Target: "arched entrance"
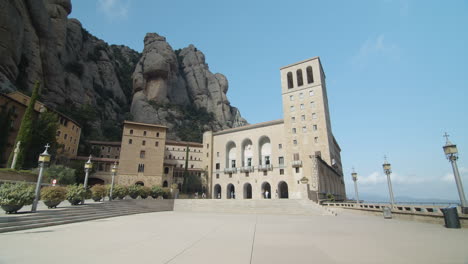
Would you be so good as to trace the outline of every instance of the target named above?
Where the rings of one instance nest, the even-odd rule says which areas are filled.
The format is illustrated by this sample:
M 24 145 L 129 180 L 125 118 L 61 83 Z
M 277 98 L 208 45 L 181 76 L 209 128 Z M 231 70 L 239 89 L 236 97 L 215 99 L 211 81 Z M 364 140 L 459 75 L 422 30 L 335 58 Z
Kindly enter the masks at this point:
M 228 184 L 227 187 L 226 198 L 229 199 L 235 199 L 235 188 L 233 184 Z
M 134 184 L 137 185 L 144 186 L 144 183 L 141 181 L 139 181 Z
M 103 185 L 105 184 L 104 180 L 97 178 L 89 178 L 88 183 L 89 186 L 98 185 Z
M 284 199 L 290 198 L 289 197 L 288 190 L 288 186 L 286 182 L 282 181 L 278 184 L 278 192 L 279 198 Z
M 245 183 L 243 189 L 243 198 L 246 199 L 252 199 L 252 187 L 250 183 Z
M 263 182 L 261 186 L 262 198 L 267 199 L 271 199 L 271 187 L 269 183 L 267 182 Z
M 221 199 L 221 186 L 218 184 L 217 183 L 214 187 L 214 198 L 217 199 Z
M 163 187 L 168 187 L 168 182 L 166 181 L 163 182 Z

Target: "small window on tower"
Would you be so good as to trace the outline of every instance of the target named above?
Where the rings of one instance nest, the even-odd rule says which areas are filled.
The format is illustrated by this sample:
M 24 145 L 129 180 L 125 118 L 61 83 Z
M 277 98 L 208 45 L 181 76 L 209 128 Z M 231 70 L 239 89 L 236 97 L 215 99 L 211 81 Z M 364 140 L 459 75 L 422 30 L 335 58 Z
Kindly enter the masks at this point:
M 294 101 L 294 96 L 292 95 L 289 96 L 290 101 Z

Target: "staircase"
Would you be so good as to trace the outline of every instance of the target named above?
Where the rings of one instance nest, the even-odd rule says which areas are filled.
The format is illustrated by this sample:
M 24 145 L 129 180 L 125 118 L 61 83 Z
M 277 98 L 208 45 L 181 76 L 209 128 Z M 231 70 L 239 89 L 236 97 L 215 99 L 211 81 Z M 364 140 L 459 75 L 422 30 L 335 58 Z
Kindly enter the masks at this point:
M 319 205 L 309 200 L 287 199 L 266 199 L 262 200 L 230 199 L 177 199 L 174 203 L 174 211 L 189 212 L 211 212 L 234 213 L 259 214 L 280 214 L 303 215 L 337 215 L 333 211 Z
M 92 220 L 126 215 L 173 210 L 174 200 L 163 200 L 155 199 L 137 200 L 129 199 L 127 200 L 117 200 L 110 202 L 96 203 L 74 206 L 66 206 L 55 209 L 45 209 L 39 210 L 35 213 L 24 213 L 0 216 L 0 233 L 36 228 L 50 226 L 86 221 Z

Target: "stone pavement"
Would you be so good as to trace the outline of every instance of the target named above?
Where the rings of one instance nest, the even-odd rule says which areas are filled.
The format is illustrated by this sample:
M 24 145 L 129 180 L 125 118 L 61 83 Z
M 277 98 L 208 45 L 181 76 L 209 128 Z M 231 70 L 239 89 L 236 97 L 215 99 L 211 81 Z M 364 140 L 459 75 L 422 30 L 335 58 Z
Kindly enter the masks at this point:
M 0 234 L 0 263 L 114 263 L 213 263 L 217 264 L 268 263 L 468 263 L 468 229 L 447 229 L 439 225 L 397 220 L 386 220 L 380 217 L 348 213 L 344 211 L 336 216 L 268 215 L 179 212 L 161 212 L 119 217 L 37 229 Z

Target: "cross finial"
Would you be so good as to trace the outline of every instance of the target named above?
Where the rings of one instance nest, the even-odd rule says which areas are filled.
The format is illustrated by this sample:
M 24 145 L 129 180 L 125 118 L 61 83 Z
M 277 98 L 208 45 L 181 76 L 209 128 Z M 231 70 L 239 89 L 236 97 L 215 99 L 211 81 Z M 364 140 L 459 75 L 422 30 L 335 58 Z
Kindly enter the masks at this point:
M 448 145 L 452 143 L 449 141 L 449 135 L 446 131 L 444 135 L 443 135 L 446 139 L 446 144 Z
M 45 152 L 47 152 L 47 151 L 50 146 L 48 143 L 45 145 L 46 150 L 45 148 Z

